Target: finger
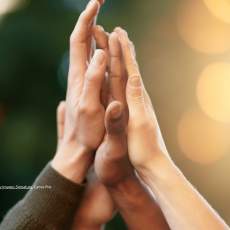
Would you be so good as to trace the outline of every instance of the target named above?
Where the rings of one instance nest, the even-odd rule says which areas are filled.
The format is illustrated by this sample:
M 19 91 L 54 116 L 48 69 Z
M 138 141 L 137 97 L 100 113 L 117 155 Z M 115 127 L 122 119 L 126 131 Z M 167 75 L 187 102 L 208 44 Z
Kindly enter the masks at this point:
M 88 105 L 93 106 L 98 105 L 99 102 L 100 104 L 100 92 L 102 84 L 104 79 L 106 68 L 106 56 L 104 51 L 97 49 L 95 53 L 88 69 L 85 75 L 84 85 L 82 94 L 81 99 L 82 100 L 87 104 L 88 102 Z
M 125 67 L 123 59 L 122 49 L 118 34 L 114 32 L 109 36 L 109 54 L 110 52 L 111 63 L 109 75 L 109 86 L 111 93 L 112 91 L 112 96 L 113 100 L 115 100 L 119 101 L 123 104 L 125 120 L 128 121 L 128 109 L 126 99 L 126 95 L 125 93 L 127 81 L 127 76 Z
M 87 62 L 90 63 L 91 61 L 91 59 L 95 51 L 95 42 L 93 36 L 93 29 L 96 23 L 97 17 L 96 15 L 95 17 L 91 23 L 89 27 L 89 30 L 86 41 L 87 49 Z
M 101 103 L 106 110 L 108 102 L 107 98 L 108 90 L 107 84 L 108 86 L 108 74 L 106 71 L 105 75 L 102 85 L 100 95 L 101 100 L 100 98 Z
M 102 27 L 97 25 L 97 26 L 94 27 L 93 31 L 93 35 L 96 41 L 98 48 L 103 50 L 106 54 L 107 65 L 107 69 L 111 68 L 110 67 L 110 58 L 109 51 L 108 40 L 108 36 L 107 34 Z
M 134 74 L 139 74 L 139 69 L 136 62 L 135 58 L 134 58 L 132 49 L 130 45 L 130 42 L 128 38 L 127 32 L 123 30 L 120 30 L 119 32 L 120 40 L 122 45 L 123 51 L 123 55 L 125 64 L 128 74 L 128 76 L 130 76 Z
M 136 56 L 135 47 L 133 43 L 133 42 L 130 41 L 130 45 L 131 47 L 132 53 L 135 59 L 136 59 Z
M 128 73 L 128 77 L 130 77 L 137 74 L 140 75 L 139 70 L 139 68 L 136 60 L 132 53 L 134 48 L 131 48 L 130 44 L 127 34 L 128 33 L 120 28 L 118 31 L 119 31 L 119 37 L 120 35 L 121 42 L 123 49 L 123 55 L 125 63 L 126 68 Z M 149 96 L 144 86 L 143 81 L 142 82 L 144 93 L 144 100 L 147 105 L 146 107 L 151 107 L 152 111 L 153 109 L 152 104 Z
M 96 43 L 94 38 L 93 37 L 93 29 L 96 24 L 97 20 L 97 14 L 92 22 L 91 22 L 88 35 L 87 38 L 87 60 L 89 64 L 91 60 L 93 55 L 94 55 L 95 49 L 96 51 Z M 104 0 L 96 0 L 99 2 L 100 6 L 102 6 L 104 2 Z M 89 4 L 93 1 L 95 0 L 92 0 L 88 3 L 87 8 Z
M 119 143 L 118 145 L 125 146 L 120 143 L 127 142 L 126 141 L 126 127 L 123 110 L 123 107 L 121 103 L 117 101 L 113 101 L 115 102 L 110 103 L 106 111 L 105 118 L 105 124 L 106 130 L 108 137 L 108 142 L 115 141 L 115 143 Z
M 115 32 L 119 34 L 120 31 L 122 30 L 121 27 L 117 27 L 114 29 L 114 33 Z
M 129 110 L 129 114 L 130 120 L 134 121 L 137 123 L 139 123 L 149 118 L 145 105 L 144 98 L 143 89 L 143 85 L 140 76 L 136 74 L 129 78 L 128 80 L 126 92 L 127 101 Z
M 57 128 L 58 140 L 57 149 L 58 149 L 62 141 L 64 133 L 65 116 L 65 101 L 61 101 L 57 109 Z
M 83 77 L 87 69 L 86 59 L 87 57 L 87 53 L 86 40 L 89 27 L 90 24 L 94 18 L 96 16 L 99 9 L 99 3 L 96 1 L 92 1 L 91 3 L 85 11 L 83 11 L 79 18 L 79 19 L 73 32 L 71 35 L 70 42 L 70 69 L 74 69 L 75 74 L 71 75 L 70 73 L 70 78 L 75 78 L 77 74 L 79 74 Z

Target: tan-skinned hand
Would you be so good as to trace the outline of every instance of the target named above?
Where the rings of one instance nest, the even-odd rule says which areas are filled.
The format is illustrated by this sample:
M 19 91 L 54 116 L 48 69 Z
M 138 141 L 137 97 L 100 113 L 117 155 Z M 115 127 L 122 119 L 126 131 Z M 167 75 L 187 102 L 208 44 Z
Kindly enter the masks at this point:
M 107 105 L 105 116 L 105 123 L 106 131 L 103 142 L 97 150 L 94 164 L 96 173 L 99 179 L 106 187 L 113 199 L 118 210 L 122 216 L 129 230 L 147 229 L 153 229 L 169 230 L 168 225 L 160 209 L 155 200 L 149 191 L 136 175 L 128 156 L 127 133 L 126 133 L 129 116 L 128 108 L 126 100 L 126 88 L 128 77 L 123 58 L 123 53 L 120 39 L 117 33 L 108 34 L 99 26 L 95 26 L 93 34 L 99 48 L 103 50 L 107 55 L 108 85 L 104 84 L 101 95 L 101 102 L 103 98 Z M 133 49 L 133 56 L 135 53 Z
M 82 201 L 75 216 L 73 224 L 71 230 L 99 230 L 103 228 L 104 224 L 111 220 L 115 213 L 115 208 L 114 203 L 109 193 L 105 187 L 98 179 L 96 175 L 92 166 L 88 172 L 87 177 L 87 185 L 85 193 Z M 57 119 L 58 141 L 58 148 L 63 140 L 65 121 L 65 102 L 61 102 L 58 107 L 57 112 Z

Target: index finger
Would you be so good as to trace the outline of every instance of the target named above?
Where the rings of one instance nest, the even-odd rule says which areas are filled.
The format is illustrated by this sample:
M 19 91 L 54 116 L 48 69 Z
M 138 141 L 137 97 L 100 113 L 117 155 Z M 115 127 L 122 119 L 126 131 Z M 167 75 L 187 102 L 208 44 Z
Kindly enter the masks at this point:
M 87 37 L 87 42 L 86 40 L 87 46 L 87 60 L 89 64 L 91 60 L 93 55 L 94 55 L 94 53 L 96 49 L 96 45 L 95 41 L 93 37 L 93 29 L 96 24 L 97 20 L 97 14 L 93 20 L 90 25 L 89 30 Z M 97 0 L 99 3 L 101 7 L 104 2 L 104 0 Z M 88 3 L 87 7 L 88 9 L 88 7 L 91 3 L 94 0 L 92 0 Z
M 87 8 L 86 10 L 82 12 L 77 23 L 73 32 L 71 35 L 70 42 L 70 66 L 74 65 L 74 66 L 78 68 L 76 70 L 77 74 L 81 74 L 83 77 L 87 69 L 87 63 L 86 65 L 87 57 L 87 51 L 86 40 L 89 28 L 89 26 L 91 22 L 97 14 L 100 6 L 99 2 L 94 0 Z

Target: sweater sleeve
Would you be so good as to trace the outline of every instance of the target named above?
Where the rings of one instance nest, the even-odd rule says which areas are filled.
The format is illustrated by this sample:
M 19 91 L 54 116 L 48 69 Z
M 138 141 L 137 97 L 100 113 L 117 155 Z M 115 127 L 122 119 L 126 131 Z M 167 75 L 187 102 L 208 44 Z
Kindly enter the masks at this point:
M 81 184 L 83 185 L 78 185 L 70 181 L 62 176 L 51 167 L 50 162 L 44 169 L 35 181 L 31 189 L 21 201 L 20 201 L 8 212 L 0 226 L 0 230 L 41 230 L 39 229 L 48 230 L 56 230 L 69 229 L 72 223 L 74 216 L 82 198 L 85 189 L 86 183 Z

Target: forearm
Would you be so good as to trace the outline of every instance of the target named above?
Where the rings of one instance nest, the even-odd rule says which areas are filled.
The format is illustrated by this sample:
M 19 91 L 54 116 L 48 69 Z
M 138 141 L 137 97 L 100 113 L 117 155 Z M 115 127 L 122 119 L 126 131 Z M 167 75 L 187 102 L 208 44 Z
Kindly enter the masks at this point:
M 145 174 L 144 179 L 155 195 L 171 229 L 174 230 L 199 230 L 225 230 L 229 229 L 221 219 L 215 212 L 211 207 L 202 197 L 192 186 L 186 179 L 176 166 L 172 162 L 167 156 L 165 159 L 160 165 L 160 169 L 156 174 L 156 167 Z
M 74 215 L 79 205 L 83 195 L 85 189 L 85 185 L 79 185 L 75 184 L 63 177 L 59 174 L 48 164 L 33 184 L 37 186 L 37 189 L 34 188 L 27 193 L 24 199 L 17 203 L 8 213 L 1 224 L 0 229 L 3 230 L 13 229 L 17 230 L 36 229 L 34 230 L 43 229 L 69 229 L 70 226 L 73 220 Z M 38 186 L 45 187 L 44 189 L 38 189 Z
M 128 178 L 123 182 L 116 187 L 117 188 L 107 187 L 107 188 L 111 195 L 114 200 L 115 204 L 117 208 L 124 220 L 129 230 L 134 230 L 144 229 L 146 230 L 151 229 L 149 230 L 155 229 L 168 230 L 169 228 L 167 223 L 157 203 L 146 187 L 142 184 L 135 174 Z

